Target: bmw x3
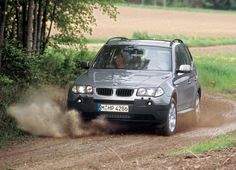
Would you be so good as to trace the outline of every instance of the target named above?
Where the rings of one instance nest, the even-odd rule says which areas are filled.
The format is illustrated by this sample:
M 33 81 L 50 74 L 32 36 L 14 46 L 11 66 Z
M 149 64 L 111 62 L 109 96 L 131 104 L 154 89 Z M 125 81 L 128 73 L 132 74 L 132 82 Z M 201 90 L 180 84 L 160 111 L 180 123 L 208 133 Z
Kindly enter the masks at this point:
M 201 89 L 196 68 L 191 54 L 187 46 L 179 38 L 172 41 L 158 40 L 135 40 L 122 37 L 115 37 L 108 40 L 100 50 L 91 64 L 85 61 L 81 63 L 81 67 L 88 71 L 77 78 L 73 86 L 69 89 L 67 102 L 68 110 L 76 109 L 84 121 L 89 121 L 103 115 L 108 121 L 140 123 L 147 123 L 159 128 L 165 136 L 169 136 L 176 133 L 177 122 L 177 118 L 180 114 L 189 113 L 193 114 L 194 122 L 198 122 L 200 118 L 200 107 Z

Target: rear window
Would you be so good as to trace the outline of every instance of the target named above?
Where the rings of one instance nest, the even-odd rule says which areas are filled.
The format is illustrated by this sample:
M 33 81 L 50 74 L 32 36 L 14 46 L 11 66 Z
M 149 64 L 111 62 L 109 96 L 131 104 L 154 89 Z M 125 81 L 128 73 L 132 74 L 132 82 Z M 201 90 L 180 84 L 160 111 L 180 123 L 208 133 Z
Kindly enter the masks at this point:
M 117 45 L 118 46 L 114 45 L 110 46 L 104 46 L 97 56 L 96 60 L 93 64 L 93 68 L 100 69 L 118 69 L 139 70 L 152 70 L 167 71 L 171 71 L 171 50 L 172 49 L 163 47 L 145 46 L 133 46 L 123 45 L 125 46 Z

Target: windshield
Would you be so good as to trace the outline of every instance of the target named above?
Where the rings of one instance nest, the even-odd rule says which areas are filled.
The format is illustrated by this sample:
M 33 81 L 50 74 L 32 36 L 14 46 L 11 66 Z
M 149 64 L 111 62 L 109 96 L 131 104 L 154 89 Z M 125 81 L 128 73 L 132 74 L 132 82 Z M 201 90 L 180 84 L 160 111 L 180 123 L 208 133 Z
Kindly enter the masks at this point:
M 171 71 L 171 50 L 172 49 L 163 47 L 145 46 L 115 45 L 111 46 L 104 46 L 102 50 L 99 53 L 93 65 L 93 68 L 100 69 L 118 69 L 139 70 L 152 70 L 167 71 Z

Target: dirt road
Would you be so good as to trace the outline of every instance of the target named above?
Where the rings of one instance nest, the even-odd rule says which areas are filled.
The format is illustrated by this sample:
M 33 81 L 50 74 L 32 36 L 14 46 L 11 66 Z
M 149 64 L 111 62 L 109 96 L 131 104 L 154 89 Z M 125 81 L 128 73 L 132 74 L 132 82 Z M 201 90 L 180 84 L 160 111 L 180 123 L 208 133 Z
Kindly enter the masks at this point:
M 79 138 L 72 138 L 68 137 L 60 138 L 41 138 L 37 137 L 19 144 L 17 144 L 0 149 L 0 169 L 84 169 L 135 169 L 139 168 L 152 169 L 161 169 L 169 167 L 176 168 L 175 161 L 163 155 L 168 153 L 176 149 L 184 147 L 205 139 L 236 129 L 236 102 L 209 95 L 203 95 L 202 108 L 203 116 L 200 125 L 197 127 L 192 127 L 188 115 L 178 117 L 178 133 L 171 137 L 164 137 L 156 135 L 153 130 L 148 127 L 144 128 L 124 128 L 111 134 L 100 134 L 80 136 Z

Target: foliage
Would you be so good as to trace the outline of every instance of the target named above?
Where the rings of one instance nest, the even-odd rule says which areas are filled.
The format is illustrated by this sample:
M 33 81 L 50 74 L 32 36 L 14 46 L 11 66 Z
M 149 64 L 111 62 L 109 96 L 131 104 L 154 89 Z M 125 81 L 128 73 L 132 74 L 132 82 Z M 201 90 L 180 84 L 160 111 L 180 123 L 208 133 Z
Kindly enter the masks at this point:
M 25 51 L 20 48 L 15 47 L 15 45 L 9 42 L 5 44 L 5 48 L 3 50 L 4 55 L 2 59 L 2 67 L 0 75 L 0 95 L 1 93 L 0 100 L 0 129 L 11 128 L 9 129 L 15 128 L 15 124 L 14 120 L 13 120 L 7 116 L 7 107 L 11 104 L 17 101 L 21 95 L 24 89 L 30 87 L 28 86 L 33 85 L 37 83 L 39 79 L 40 71 L 38 66 L 39 62 L 38 63 L 39 60 L 37 56 L 33 57 L 28 55 Z
M 80 66 L 80 62 L 85 60 L 92 61 L 93 57 L 95 56 L 95 52 L 82 51 L 78 51 L 70 49 L 58 49 L 48 48 L 45 54 L 44 60 L 41 61 L 41 65 L 42 75 L 44 75 L 44 81 L 51 84 L 61 85 L 65 85 L 74 80 L 83 71 Z
M 37 52 L 43 53 L 49 41 L 50 36 L 52 27 L 56 27 L 59 32 L 57 36 L 61 37 L 66 36 L 66 37 L 71 36 L 77 35 L 82 40 L 78 42 L 83 46 L 84 42 L 84 34 L 92 34 L 92 26 L 97 22 L 93 13 L 94 10 L 99 10 L 110 17 L 110 18 L 115 19 L 117 14 L 118 14 L 117 9 L 113 4 L 120 1 L 118 0 L 113 1 L 109 0 L 83 0 L 79 1 L 75 0 L 27 0 L 3 0 L 0 4 L 1 13 L 0 14 L 0 44 L 1 50 L 4 45 L 4 41 L 14 41 L 18 47 L 24 47 L 28 53 Z M 0 69 L 1 67 L 1 55 L 0 57 Z M 4 20 L 2 19 L 4 16 Z
M 84 60 L 91 61 L 95 55 L 95 52 L 82 51 L 78 51 L 70 49 L 57 49 L 51 48 L 47 49 L 44 55 L 31 56 L 26 53 L 23 49 L 17 48 L 12 44 L 9 43 L 4 50 L 3 67 L 2 71 L 0 75 L 0 95 L 1 93 L 0 100 L 0 141 L 2 138 L 9 139 L 14 138 L 14 136 L 20 135 L 24 135 L 24 132 L 19 131 L 14 120 L 7 115 L 7 108 L 12 104 L 18 101 L 25 91 L 33 86 L 36 87 L 40 86 L 42 84 L 54 84 L 58 86 L 64 86 L 68 84 L 76 78 L 83 71 L 80 67 L 80 62 Z
M 217 92 L 221 92 L 221 93 L 232 97 L 236 99 L 236 81 L 235 77 L 236 73 L 236 55 L 233 53 L 228 53 L 224 54 L 218 54 L 211 56 L 207 56 L 202 54 L 194 57 L 197 67 L 199 73 L 199 77 L 201 82 L 201 85 L 206 89 Z
M 135 39 L 149 39 L 172 40 L 176 38 L 181 39 L 190 47 L 203 47 L 208 46 L 223 45 L 236 44 L 236 38 L 234 37 L 209 37 L 191 36 L 177 35 L 173 34 L 169 35 L 165 35 L 149 34 L 145 32 L 135 32 L 132 37 Z
M 77 36 L 67 36 L 63 35 L 65 36 L 55 36 L 50 40 L 55 44 L 76 44 L 87 43 L 85 44 L 90 43 L 103 43 L 107 41 L 104 39 L 91 39 L 81 38 Z
M 15 127 L 7 127 L 9 128 L 2 130 L 4 129 L 0 129 L 0 148 L 5 145 L 8 144 L 9 140 L 10 141 L 20 140 L 28 137 L 32 137 L 26 132 L 25 132 L 14 126 Z M 15 124 L 10 124 L 13 125 Z
M 63 86 L 68 83 L 81 73 L 80 63 L 83 59 L 87 58 L 91 60 L 94 54 L 86 51 L 78 51 L 62 49 L 47 49 L 47 46 L 53 24 L 60 31 L 57 36 L 63 39 L 63 36 L 69 37 L 76 34 L 79 38 L 75 40 L 83 47 L 84 42 L 84 34 L 91 34 L 92 31 L 91 26 L 95 24 L 96 20 L 93 14 L 93 10 L 100 10 L 114 20 L 118 12 L 113 3 L 120 0 L 111 1 L 111 0 L 56 0 L 1 0 L 0 3 L 0 95 L 0 133 L 5 132 L 17 131 L 16 123 L 7 114 L 7 107 L 18 100 L 25 90 L 33 86 L 38 86 L 41 84 L 55 84 Z M 2 136 L 8 137 L 7 133 L 0 135 L 0 140 Z
M 75 1 L 67 0 L 61 0 L 57 5 L 56 15 L 55 16 L 55 20 L 54 20 L 56 25 L 63 34 L 69 35 L 73 35 L 78 34 L 83 36 L 83 33 L 91 33 L 92 31 L 91 27 L 90 26 L 95 23 L 96 19 L 93 15 L 93 10 L 96 9 L 101 9 L 104 14 L 108 14 L 109 17 L 114 19 L 116 17 L 117 13 L 116 7 L 112 5 L 114 3 L 119 1 L 103 0 L 98 1 L 90 0 Z

